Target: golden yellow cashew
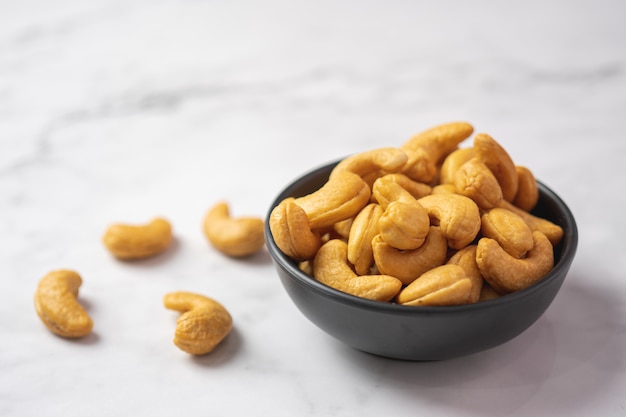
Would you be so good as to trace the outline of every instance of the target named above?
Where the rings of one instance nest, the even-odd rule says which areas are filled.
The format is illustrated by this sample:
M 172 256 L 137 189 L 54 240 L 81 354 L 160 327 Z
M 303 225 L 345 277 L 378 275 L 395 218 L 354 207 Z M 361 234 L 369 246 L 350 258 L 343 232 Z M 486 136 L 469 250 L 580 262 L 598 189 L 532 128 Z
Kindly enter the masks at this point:
M 166 220 L 162 218 L 157 218 L 144 225 L 113 224 L 106 230 L 102 239 L 105 246 L 116 258 L 124 260 L 131 260 L 140 259 L 152 256 L 162 252 L 169 247 L 172 241 L 172 229 L 170 223 Z
M 474 147 L 477 158 L 486 165 L 496 178 L 501 188 L 503 198 L 507 201 L 512 201 L 517 193 L 518 183 L 517 171 L 514 163 L 507 151 L 496 141 L 490 136 L 484 133 L 478 133 L 474 139 Z
M 419 248 L 412 250 L 398 250 L 390 245 L 379 235 L 372 240 L 372 247 L 375 263 L 379 271 L 383 274 L 393 276 L 401 280 L 404 285 L 410 284 L 415 279 L 428 270 L 441 265 L 445 262 L 448 248 L 447 240 L 438 227 L 432 225 L 425 241 Z
M 460 148 L 455 150 L 446 157 L 441 166 L 439 176 L 439 184 L 454 184 L 456 173 L 464 163 L 471 159 L 476 155 L 473 147 L 469 147 L 467 148 Z
M 309 225 L 311 229 L 318 229 L 332 226 L 338 222 L 355 216 L 364 206 L 368 204 L 371 194 L 370 187 L 365 183 L 361 177 L 349 171 L 338 171 L 318 190 L 312 193 L 294 200 L 296 204 L 303 208 L 309 220 Z
M 471 295 L 472 289 L 472 284 L 470 279 L 466 277 L 464 269 L 461 266 L 452 264 L 447 264 L 432 269 L 424 273 L 401 291 L 397 298 L 397 302 L 402 305 L 419 306 L 444 306 L 466 304 Z
M 454 249 L 460 249 L 471 243 L 477 235 L 480 229 L 480 216 L 479 209 L 475 202 L 469 198 L 461 195 L 449 193 L 443 193 L 439 194 L 432 194 L 417 200 L 426 210 L 433 224 L 438 225 L 448 241 L 448 245 Z
M 397 184 L 409 193 L 413 198 L 418 199 L 425 196 L 430 194 L 432 191 L 432 187 L 427 184 L 413 180 L 404 174 L 400 173 L 390 173 L 380 177 L 387 181 L 389 181 Z
M 523 166 L 516 166 L 516 169 L 518 177 L 518 190 L 516 195 L 512 202 L 516 206 L 526 211 L 531 211 L 536 206 L 539 197 L 539 193 L 536 180 L 531 170 Z
M 487 238 L 481 238 L 478 243 L 476 259 L 481 272 L 486 281 L 498 292 L 507 293 L 524 289 L 535 283 L 547 274 L 554 266 L 553 246 L 545 235 L 540 232 L 533 232 L 533 248 L 529 250 L 525 258 L 518 259 L 508 254 L 495 240 Z
M 313 267 L 313 272 L 314 278 L 323 283 L 338 290 L 355 296 L 378 301 L 389 301 L 395 297 L 401 289 L 402 285 L 401 281 L 394 277 L 385 275 L 357 275 L 352 269 L 347 259 L 347 243 L 337 239 L 332 239 L 325 243 L 319 250 L 314 258 Z
M 234 257 L 241 257 L 250 255 L 259 251 L 264 245 L 264 223 L 262 219 L 255 217 L 244 217 L 234 218 L 230 216 L 229 205 L 225 202 L 219 202 L 206 212 L 203 224 L 203 231 L 206 238 L 216 249 L 225 254 Z
M 354 265 L 355 270 L 358 275 L 367 275 L 369 272 L 374 260 L 372 248 L 372 239 L 378 234 L 379 230 L 378 224 L 384 210 L 377 204 L 371 203 L 360 211 L 354 220 L 351 227 L 347 243 L 348 250 L 347 255 L 348 260 Z
M 472 158 L 463 164 L 456 173 L 454 183 L 456 191 L 460 194 L 470 198 L 482 209 L 489 209 L 499 205 L 503 198 L 502 191 L 497 179 L 491 171 L 486 165 L 476 158 Z
M 437 167 L 444 157 L 456 149 L 458 145 L 473 133 L 473 126 L 465 122 L 454 122 L 440 125 L 414 135 L 400 147 L 408 154 L 408 160 L 403 171 L 406 175 L 415 180 L 426 183 L 430 183 L 435 177 L 437 173 Z
M 330 175 L 331 178 L 341 172 L 351 172 L 363 178 L 365 178 L 374 173 L 382 172 L 391 173 L 400 171 L 404 166 L 408 159 L 406 154 L 402 149 L 389 147 L 387 148 L 381 148 L 362 152 L 348 157 L 339 162 L 333 169 Z
M 233 324 L 231 314 L 218 302 L 205 296 L 189 292 L 173 292 L 165 295 L 163 301 L 166 308 L 182 313 L 177 321 L 174 339 L 174 344 L 182 350 L 193 355 L 201 355 L 211 352 L 231 331 Z
M 481 216 L 481 231 L 483 236 L 489 238 L 496 240 L 503 249 L 512 256 L 516 258 L 522 258 L 533 246 L 532 230 L 521 217 L 509 210 L 501 208 L 493 208 Z
M 484 281 L 483 277 L 476 261 L 476 257 L 477 245 L 470 245 L 453 254 L 448 261 L 447 264 L 453 264 L 461 266 L 464 270 L 467 278 L 471 281 L 472 285 L 469 297 L 467 303 L 474 303 L 479 301 Z
M 429 230 L 430 222 L 427 212 L 412 195 L 399 184 L 384 176 L 375 181 L 373 187 L 373 195 L 384 210 L 379 220 L 379 230 L 382 237 L 386 242 L 395 248 L 405 250 L 411 250 L 420 247 L 424 242 Z
M 82 284 L 82 280 L 79 274 L 71 270 L 55 270 L 44 276 L 39 282 L 34 299 L 35 308 L 38 315 L 47 328 L 58 335 L 67 338 L 77 338 L 85 336 L 91 332 L 93 324 L 92 320 L 77 300 L 79 288 Z
M 269 220 L 269 224 L 272 235 L 277 245 L 282 252 L 294 259 L 300 261 L 311 259 L 314 257 L 322 243 L 319 234 L 311 230 L 308 218 L 304 210 L 300 206 L 295 203 L 293 198 L 289 198 L 284 200 L 272 210 Z
M 537 231 L 541 232 L 548 237 L 548 238 L 553 245 L 557 245 L 563 237 L 563 229 L 556 224 L 546 219 L 534 215 L 504 200 L 503 199 L 499 207 L 512 211 L 523 219 L 532 231 Z

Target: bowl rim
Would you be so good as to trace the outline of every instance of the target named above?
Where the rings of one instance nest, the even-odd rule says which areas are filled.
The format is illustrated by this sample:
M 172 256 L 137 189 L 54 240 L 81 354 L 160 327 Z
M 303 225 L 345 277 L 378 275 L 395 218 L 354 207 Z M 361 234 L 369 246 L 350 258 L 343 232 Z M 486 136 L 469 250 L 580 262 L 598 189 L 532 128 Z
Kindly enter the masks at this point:
M 552 200 L 554 204 L 563 214 L 562 222 L 558 223 L 564 230 L 564 235 L 559 245 L 561 249 L 559 258 L 551 271 L 539 281 L 524 289 L 501 296 L 497 298 L 470 304 L 447 306 L 407 306 L 391 302 L 370 300 L 346 293 L 331 287 L 319 281 L 300 270 L 297 266 L 296 262 L 283 253 L 277 246 L 273 238 L 269 225 L 269 218 L 272 211 L 283 199 L 289 196 L 293 196 L 293 191 L 325 170 L 329 171 L 342 159 L 319 166 L 294 179 L 276 195 L 267 214 L 265 224 L 266 246 L 274 262 L 289 273 L 297 283 L 325 297 L 354 307 L 380 311 L 389 314 L 412 315 L 455 313 L 485 309 L 490 309 L 498 305 L 511 303 L 525 298 L 530 294 L 540 291 L 552 281 L 561 275 L 562 270 L 567 270 L 572 262 L 576 252 L 578 243 L 578 231 L 575 219 L 572 212 L 562 198 L 540 180 L 536 180 L 540 195 Z

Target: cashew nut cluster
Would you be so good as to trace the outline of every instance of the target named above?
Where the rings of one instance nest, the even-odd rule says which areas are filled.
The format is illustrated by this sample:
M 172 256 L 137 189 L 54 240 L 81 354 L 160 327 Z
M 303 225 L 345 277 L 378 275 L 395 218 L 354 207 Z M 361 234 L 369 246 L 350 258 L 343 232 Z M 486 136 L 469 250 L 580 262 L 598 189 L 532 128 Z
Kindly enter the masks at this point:
M 465 122 L 453 122 L 437 126 L 415 135 L 400 146 L 375 149 L 353 155 L 339 162 L 331 172 L 328 180 L 319 190 L 300 198 L 287 198 L 275 207 L 269 217 L 270 230 L 277 245 L 285 254 L 298 262 L 301 270 L 335 289 L 364 298 L 414 306 L 446 306 L 480 302 L 526 288 L 544 277 L 554 267 L 554 246 L 560 242 L 564 232 L 559 225 L 530 213 L 538 201 L 539 194 L 535 177 L 527 167 L 516 164 L 501 144 L 486 133 L 476 133 L 470 146 L 461 146 L 474 132 L 473 126 Z

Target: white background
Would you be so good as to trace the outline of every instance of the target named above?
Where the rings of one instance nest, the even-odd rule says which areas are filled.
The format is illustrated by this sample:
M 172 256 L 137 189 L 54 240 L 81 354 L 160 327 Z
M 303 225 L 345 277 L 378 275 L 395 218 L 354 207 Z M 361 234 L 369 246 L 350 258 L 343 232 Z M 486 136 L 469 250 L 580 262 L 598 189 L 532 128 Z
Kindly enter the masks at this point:
M 0 416 L 172 416 L 176 415 L 361 416 L 379 415 L 478 416 L 626 416 L 626 351 L 624 222 L 626 79 L 626 3 L 618 0 L 493 2 L 485 1 L 185 1 L 164 0 L 0 1 Z M 199 228 L 206 209 L 219 200 L 228 200 L 234 215 L 265 216 L 272 200 L 287 182 L 309 169 L 354 152 L 399 144 L 418 131 L 452 120 L 466 120 L 501 143 L 518 164 L 526 165 L 569 204 L 578 222 L 580 238 L 577 256 L 559 295 L 542 318 L 518 338 L 493 350 L 449 361 L 421 363 L 393 361 L 358 352 L 335 341 L 306 320 L 285 295 L 266 251 L 244 261 L 225 258 L 208 245 Z M 220 300 L 234 316 L 235 330 L 212 355 L 191 358 L 171 343 L 177 313 L 162 308 L 162 295 L 178 289 L 199 292 Z M 80 299 L 95 322 L 93 335 L 78 341 L 63 340 L 49 333 L 34 313 L 33 296 L 39 278 L 56 268 L 73 268 L 83 276 Z M 100 237 L 110 222 L 145 222 L 159 214 L 173 223 L 176 240 L 169 252 L 144 262 L 124 263 L 114 260 L 101 245 Z

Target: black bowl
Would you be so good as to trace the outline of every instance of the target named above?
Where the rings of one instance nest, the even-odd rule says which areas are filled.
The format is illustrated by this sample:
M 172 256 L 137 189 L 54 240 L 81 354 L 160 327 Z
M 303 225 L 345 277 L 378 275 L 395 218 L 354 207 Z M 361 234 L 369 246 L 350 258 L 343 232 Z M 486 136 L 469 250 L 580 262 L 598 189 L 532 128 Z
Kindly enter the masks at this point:
M 300 270 L 297 263 L 282 253 L 273 240 L 268 221 L 266 221 L 266 242 L 282 283 L 293 302 L 307 318 L 325 332 L 342 342 L 356 349 L 384 357 L 407 360 L 440 360 L 468 355 L 495 347 L 509 341 L 530 327 L 547 309 L 560 289 L 576 253 L 578 235 L 575 220 L 569 208 L 552 190 L 538 182 L 540 196 L 537 206 L 533 213 L 560 225 L 564 231 L 563 239 L 555 248 L 555 268 L 541 280 L 528 288 L 487 301 L 461 306 L 430 307 L 424 306 L 417 307 L 367 300 L 341 292 L 317 281 Z M 286 197 L 299 197 L 318 190 L 327 180 L 330 172 L 337 162 L 333 162 L 310 172 L 292 182 L 276 198 L 269 212 Z

